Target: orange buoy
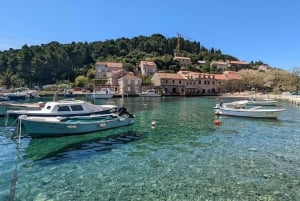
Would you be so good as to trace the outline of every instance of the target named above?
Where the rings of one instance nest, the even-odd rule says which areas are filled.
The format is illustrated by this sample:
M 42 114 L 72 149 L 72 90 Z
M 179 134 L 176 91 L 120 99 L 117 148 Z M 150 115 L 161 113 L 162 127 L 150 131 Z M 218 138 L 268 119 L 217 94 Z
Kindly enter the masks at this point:
M 220 125 L 222 123 L 221 120 L 217 119 L 215 120 L 214 121 L 215 126 L 216 125 Z

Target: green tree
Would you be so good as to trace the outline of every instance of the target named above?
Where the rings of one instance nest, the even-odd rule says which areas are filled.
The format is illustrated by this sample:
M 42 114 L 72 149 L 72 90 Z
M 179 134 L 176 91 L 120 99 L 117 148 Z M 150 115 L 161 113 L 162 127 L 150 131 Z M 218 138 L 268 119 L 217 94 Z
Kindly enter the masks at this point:
M 4 84 L 5 84 L 6 88 L 10 88 L 12 85 L 12 81 L 11 77 L 13 76 L 13 72 L 8 68 L 0 75 L 0 78 Z
M 80 87 L 84 87 L 88 85 L 88 78 L 81 75 L 79 77 L 78 75 L 75 79 L 75 86 Z

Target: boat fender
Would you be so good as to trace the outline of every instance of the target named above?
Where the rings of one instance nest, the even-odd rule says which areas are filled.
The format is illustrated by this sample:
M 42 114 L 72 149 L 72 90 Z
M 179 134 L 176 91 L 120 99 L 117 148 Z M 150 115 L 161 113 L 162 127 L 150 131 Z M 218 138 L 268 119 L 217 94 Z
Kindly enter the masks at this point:
M 21 115 L 17 118 L 20 119 L 25 119 L 29 116 L 25 115 Z

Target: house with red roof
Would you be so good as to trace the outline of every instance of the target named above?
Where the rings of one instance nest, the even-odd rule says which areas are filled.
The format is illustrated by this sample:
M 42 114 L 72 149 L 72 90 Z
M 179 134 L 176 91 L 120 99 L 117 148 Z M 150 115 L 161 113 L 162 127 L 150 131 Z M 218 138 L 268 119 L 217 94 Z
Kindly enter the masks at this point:
M 207 95 L 214 95 L 220 92 L 219 83 L 215 78 L 215 74 L 202 73 L 189 71 L 180 71 L 177 73 L 163 73 L 159 72 L 154 74 L 152 78 L 152 82 L 155 88 L 167 95 L 182 95 L 186 96 Z
M 219 92 L 221 93 L 225 93 L 229 92 L 238 91 L 242 90 L 240 82 L 241 77 L 238 72 L 232 71 L 224 71 L 223 74 L 216 74 L 215 77 L 219 84 L 220 90 Z
M 242 70 L 240 69 L 245 69 L 249 68 L 249 63 L 248 63 L 244 61 L 229 61 L 229 65 L 230 69 L 237 71 Z
M 156 66 L 155 62 L 151 61 L 140 61 L 139 66 L 139 67 L 141 71 L 142 76 L 148 76 L 153 75 L 156 71 L 157 73 L 157 64 Z
M 108 87 L 112 89 L 115 93 L 122 94 L 136 94 L 141 91 L 142 78 L 136 77 L 132 72 L 128 72 L 124 69 L 123 68 L 123 64 L 121 63 L 105 62 L 96 62 L 95 66 L 96 68 L 96 75 L 94 81 L 94 90 L 98 90 L 103 87 Z
M 135 95 L 141 92 L 142 79 L 136 76 L 131 72 L 130 72 L 125 75 L 117 80 L 118 82 L 119 90 L 119 94 L 125 95 L 123 94 L 130 95 Z
M 99 62 L 99 61 L 95 63 L 95 69 L 96 71 L 95 78 L 105 78 L 113 76 L 110 74 L 114 71 L 121 70 L 123 69 L 123 65 L 122 63 L 108 62 Z

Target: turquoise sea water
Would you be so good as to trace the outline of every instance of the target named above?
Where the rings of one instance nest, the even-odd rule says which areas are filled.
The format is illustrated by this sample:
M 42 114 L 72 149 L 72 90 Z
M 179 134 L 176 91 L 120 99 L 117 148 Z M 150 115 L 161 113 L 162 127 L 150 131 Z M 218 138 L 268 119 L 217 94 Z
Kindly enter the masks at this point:
M 300 108 L 285 102 L 280 103 L 287 110 L 276 120 L 270 120 L 230 117 L 220 117 L 222 124 L 216 127 L 213 122 L 216 118 L 212 108 L 216 102 L 215 98 L 197 97 L 159 97 L 147 98 L 135 97 L 137 98 L 111 99 L 115 104 L 123 104 L 136 116 L 134 125 L 102 132 L 70 137 L 37 139 L 22 138 L 20 148 L 8 137 L 12 134 L 13 128 L 0 127 L 0 200 L 60 200 L 64 201 L 73 200 L 127 201 L 132 200 L 185 200 L 189 201 L 196 200 L 300 200 Z M 150 124 L 156 122 L 155 127 Z

